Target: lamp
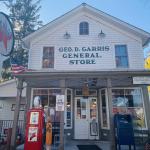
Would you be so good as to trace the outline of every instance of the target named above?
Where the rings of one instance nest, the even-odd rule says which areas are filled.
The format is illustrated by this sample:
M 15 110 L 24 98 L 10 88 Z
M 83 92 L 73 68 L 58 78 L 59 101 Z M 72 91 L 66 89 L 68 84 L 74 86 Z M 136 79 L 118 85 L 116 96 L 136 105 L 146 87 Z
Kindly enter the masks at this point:
M 65 40 L 66 39 L 69 39 L 71 36 L 67 31 L 64 35 Z
M 104 38 L 106 35 L 102 30 L 101 31 L 98 35 L 99 38 Z

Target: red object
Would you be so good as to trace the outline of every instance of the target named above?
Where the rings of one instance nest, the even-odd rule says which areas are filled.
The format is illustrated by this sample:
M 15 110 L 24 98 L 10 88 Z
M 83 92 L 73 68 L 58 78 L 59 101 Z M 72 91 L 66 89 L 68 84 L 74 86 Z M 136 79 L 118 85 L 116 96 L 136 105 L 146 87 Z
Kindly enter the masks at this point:
M 36 108 L 32 108 L 34 109 L 30 109 L 27 113 L 27 122 L 26 126 L 25 141 L 24 150 L 42 150 L 43 148 L 44 129 L 44 113 L 43 109 L 39 108 L 40 109 Z

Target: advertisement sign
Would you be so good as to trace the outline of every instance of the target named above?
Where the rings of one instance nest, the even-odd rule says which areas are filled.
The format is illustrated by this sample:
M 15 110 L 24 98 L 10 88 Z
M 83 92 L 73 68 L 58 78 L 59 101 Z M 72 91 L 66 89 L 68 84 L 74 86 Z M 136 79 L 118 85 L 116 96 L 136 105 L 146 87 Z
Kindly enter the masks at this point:
M 56 111 L 64 111 L 64 100 L 65 96 L 63 95 L 56 95 Z
M 0 54 L 4 55 L 2 56 L 6 56 L 10 55 L 10 54 L 12 51 L 14 47 L 14 35 L 10 20 L 9 19 L 7 15 L 1 12 L 0 13 Z
M 150 77 L 133 77 L 133 84 L 150 84 Z
M 37 140 L 38 127 L 29 127 L 28 137 L 28 141 L 31 142 L 36 142 Z
M 39 112 L 31 112 L 30 119 L 30 124 L 34 124 L 34 125 L 38 124 L 39 120 L 38 122 L 39 118 Z

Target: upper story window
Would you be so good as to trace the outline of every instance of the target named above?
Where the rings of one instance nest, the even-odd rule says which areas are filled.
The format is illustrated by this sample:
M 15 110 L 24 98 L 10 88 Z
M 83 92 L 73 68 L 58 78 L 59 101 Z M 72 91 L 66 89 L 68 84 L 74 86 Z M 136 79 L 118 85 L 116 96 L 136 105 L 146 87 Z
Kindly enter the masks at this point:
M 43 50 L 43 57 L 42 64 L 43 68 L 54 68 L 54 47 L 44 47 Z
M 79 34 L 82 35 L 88 35 L 89 33 L 89 26 L 88 22 L 81 22 L 79 25 Z
M 115 45 L 115 52 L 116 66 L 117 68 L 121 67 L 125 67 L 123 68 L 128 67 L 129 63 L 128 65 L 128 61 L 127 46 L 125 45 Z

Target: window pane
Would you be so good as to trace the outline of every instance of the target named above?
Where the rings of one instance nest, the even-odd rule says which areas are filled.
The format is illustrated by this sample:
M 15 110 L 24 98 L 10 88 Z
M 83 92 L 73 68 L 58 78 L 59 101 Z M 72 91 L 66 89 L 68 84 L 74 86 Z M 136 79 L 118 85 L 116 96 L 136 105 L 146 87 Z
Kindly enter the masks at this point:
M 128 113 L 132 115 L 134 127 L 141 128 L 142 127 L 143 128 L 147 127 L 145 125 L 144 110 L 143 108 L 129 108 L 128 111 Z
M 106 102 L 107 104 L 106 99 L 107 101 L 106 96 L 106 90 L 101 90 L 101 106 L 102 112 L 101 110 L 102 114 L 102 127 L 107 128 L 108 127 L 108 123 L 107 120 L 108 118 L 107 113 L 106 109 L 107 111 L 107 107 Z
M 135 128 L 140 127 L 145 128 L 146 126 L 145 122 L 143 102 L 142 97 L 142 93 L 140 89 L 134 88 L 136 89 L 132 88 L 134 89 L 113 89 L 112 92 L 113 96 L 112 94 L 113 111 L 114 114 L 118 113 L 125 114 L 131 114 L 133 119 L 134 126 Z
M 126 67 L 128 67 L 128 58 L 125 56 L 121 57 L 120 56 L 121 62 L 121 66 Z
M 44 47 L 43 50 L 43 68 L 54 68 L 54 47 Z
M 90 117 L 91 119 L 95 119 L 96 117 L 96 109 L 97 111 L 96 107 L 97 109 L 97 104 L 96 99 L 92 99 L 90 102 Z
M 115 50 L 116 64 L 117 67 L 128 67 L 128 60 L 127 49 L 126 45 L 115 45 Z
M 80 35 L 88 35 L 89 33 L 89 26 L 88 22 L 81 22 L 79 26 L 79 31 Z

